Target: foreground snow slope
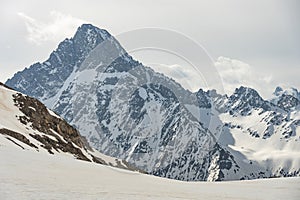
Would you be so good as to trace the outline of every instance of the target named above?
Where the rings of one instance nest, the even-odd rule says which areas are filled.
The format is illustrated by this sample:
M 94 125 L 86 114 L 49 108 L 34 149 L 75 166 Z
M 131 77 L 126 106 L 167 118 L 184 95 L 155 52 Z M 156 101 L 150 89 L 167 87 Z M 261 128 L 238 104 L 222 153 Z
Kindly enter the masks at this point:
M 300 194 L 300 178 L 289 178 L 267 179 L 247 181 L 221 182 L 207 183 L 209 182 L 184 182 L 166 179 L 124 170 L 102 165 L 75 160 L 70 157 L 63 154 L 56 156 L 51 155 L 46 152 L 37 152 L 29 150 L 25 151 L 17 147 L 4 137 L 0 137 L 0 200 L 39 199 L 131 199 L 237 199 L 298 199 Z

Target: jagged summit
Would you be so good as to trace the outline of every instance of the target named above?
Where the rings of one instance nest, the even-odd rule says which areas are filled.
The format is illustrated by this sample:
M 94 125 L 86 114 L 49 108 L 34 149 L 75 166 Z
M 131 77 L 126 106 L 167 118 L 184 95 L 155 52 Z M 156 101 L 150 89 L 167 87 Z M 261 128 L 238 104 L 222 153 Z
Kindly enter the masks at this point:
M 273 93 L 274 96 L 277 97 L 281 96 L 282 95 L 289 95 L 294 97 L 298 99 L 299 101 L 300 99 L 300 91 L 299 93 L 298 89 L 291 87 L 284 89 L 282 87 L 278 86 Z
M 300 100 L 291 95 L 287 95 L 283 94 L 278 98 L 277 102 L 277 106 L 288 112 L 289 111 L 294 108 L 295 108 L 300 105 Z
M 110 38 L 111 36 L 106 30 L 100 29 L 90 24 L 84 24 L 78 28 L 74 36 L 70 39 L 66 39 L 58 45 L 58 48 L 51 53 L 49 58 L 43 63 L 38 62 L 25 69 L 24 71 L 16 73 L 13 78 L 7 80 L 6 84 L 11 86 L 18 91 L 25 93 L 30 96 L 43 100 L 53 97 L 64 84 L 67 79 L 82 63 L 93 49 L 102 42 Z
M 108 37 L 111 36 L 107 30 L 99 28 L 91 24 L 83 24 L 79 27 L 78 28 L 74 37 L 75 39 L 76 34 L 81 33 L 94 33 L 95 35 L 100 34 L 104 35 L 103 36 L 103 39 L 107 39 L 104 37 Z
M 273 95 L 278 96 L 283 92 L 283 88 L 279 86 L 278 85 L 275 89 L 275 92 L 274 90 Z
M 265 102 L 263 98 L 261 97 L 257 91 L 251 88 L 242 86 L 238 88 L 237 87 L 234 93 L 229 97 L 230 101 L 235 102 L 239 101 L 244 104 L 248 104 L 251 106 L 259 106 Z
M 208 108 L 208 109 L 212 107 L 211 103 L 209 99 L 209 92 L 210 91 L 206 92 L 201 89 L 200 88 L 196 94 L 198 100 L 199 106 L 200 107 L 204 108 Z
M 77 30 L 73 38 L 71 38 L 71 42 L 72 40 L 74 44 L 74 50 L 79 52 L 79 54 L 82 53 L 84 57 L 85 56 L 100 43 L 110 38 L 111 36 L 106 30 L 98 28 L 90 24 L 82 24 Z
M 239 88 L 236 88 L 234 94 L 231 96 L 243 97 L 241 96 L 246 96 L 256 98 L 262 99 L 258 92 L 254 89 L 249 87 L 240 86 Z
M 277 86 L 273 94 L 273 98 L 270 101 L 275 105 L 288 112 L 292 110 L 298 108 L 296 107 L 300 105 L 300 92 L 295 88 L 289 87 L 291 88 L 283 89 L 284 88 Z
M 228 102 L 231 114 L 232 113 L 240 112 L 242 115 L 246 115 L 250 113 L 253 108 L 261 108 L 264 110 L 270 110 L 270 103 L 266 101 L 259 95 L 257 91 L 251 88 L 242 86 L 238 88 L 237 88 L 234 93 L 230 96 Z

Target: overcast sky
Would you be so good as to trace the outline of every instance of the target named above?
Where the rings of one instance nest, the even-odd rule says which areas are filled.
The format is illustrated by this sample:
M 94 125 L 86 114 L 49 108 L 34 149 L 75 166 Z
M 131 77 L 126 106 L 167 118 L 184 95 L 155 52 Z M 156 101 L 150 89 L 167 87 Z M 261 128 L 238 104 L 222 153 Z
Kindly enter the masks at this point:
M 277 85 L 300 87 L 299 75 L 300 67 L 300 2 L 296 0 L 251 0 L 247 1 L 233 0 L 212 0 L 208 1 L 190 0 L 183 1 L 175 0 L 130 0 L 115 0 L 103 1 L 95 0 L 83 1 L 66 0 L 62 1 L 56 0 L 43 1 L 37 0 L 18 1 L 14 0 L 1 0 L 0 13 L 1 34 L 0 41 L 1 58 L 0 63 L 1 68 L 0 81 L 4 82 L 16 72 L 30 66 L 34 62 L 46 60 L 50 54 L 64 38 L 72 36 L 80 24 L 87 22 L 107 30 L 113 35 L 118 35 L 128 31 L 148 27 L 154 27 L 176 31 L 190 38 L 204 47 L 213 61 L 224 83 L 225 91 L 230 92 L 236 87 L 240 85 L 255 87 L 265 97 L 269 97 Z M 166 71 L 167 73 L 171 69 L 185 69 L 181 63 L 176 63 L 176 59 L 171 63 L 159 63 L 163 66 L 171 66 Z M 152 62 L 142 55 L 136 54 L 134 57 L 147 64 Z

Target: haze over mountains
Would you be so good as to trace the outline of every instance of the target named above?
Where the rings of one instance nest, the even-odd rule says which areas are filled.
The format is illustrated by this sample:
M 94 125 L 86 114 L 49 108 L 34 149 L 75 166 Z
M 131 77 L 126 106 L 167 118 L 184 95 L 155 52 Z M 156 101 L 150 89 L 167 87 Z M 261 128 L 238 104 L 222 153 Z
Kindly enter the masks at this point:
M 300 94 L 295 88 L 287 90 L 277 87 L 272 100 L 263 100 L 255 89 L 240 86 L 232 95 L 219 95 L 216 90 L 206 91 L 200 90 L 195 93 L 190 92 L 171 79 L 134 60 L 108 32 L 88 24 L 83 24 L 77 31 L 73 38 L 64 40 L 44 63 L 36 63 L 15 75 L 5 83 L 18 91 L 38 99 L 76 128 L 88 141 L 91 145 L 102 153 L 125 160 L 139 169 L 158 176 L 181 180 L 192 181 L 205 180 L 209 181 L 249 179 L 300 175 L 300 106 Z

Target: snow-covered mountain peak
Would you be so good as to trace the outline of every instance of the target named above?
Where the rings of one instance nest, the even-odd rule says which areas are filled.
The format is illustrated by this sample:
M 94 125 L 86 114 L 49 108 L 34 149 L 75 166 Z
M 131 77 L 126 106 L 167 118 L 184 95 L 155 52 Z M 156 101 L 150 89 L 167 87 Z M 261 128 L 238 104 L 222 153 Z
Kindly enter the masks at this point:
M 123 159 L 148 172 L 159 176 L 182 180 L 218 180 L 247 179 L 276 176 L 294 176 L 300 174 L 300 167 L 296 164 L 299 160 L 298 156 L 275 157 L 266 157 L 267 161 L 262 160 L 255 152 L 261 153 L 261 146 L 267 145 L 270 152 L 283 151 L 298 152 L 297 146 L 299 142 L 299 110 L 285 111 L 277 105 L 265 100 L 252 88 L 240 87 L 230 96 L 217 94 L 215 90 L 207 91 L 200 90 L 195 93 L 186 90 L 173 80 L 155 71 L 132 59 L 113 36 L 109 36 L 102 30 L 89 25 L 83 25 L 78 30 L 74 37 L 61 43 L 58 49 L 52 53 L 47 61 L 33 65 L 22 72 L 18 73 L 6 83 L 10 86 L 38 98 L 78 129 L 87 138 L 91 145 L 103 153 Z M 263 149 L 264 156 L 267 151 Z
M 300 99 L 300 91 L 299 93 L 298 89 L 291 87 L 289 87 L 285 89 L 279 86 L 278 86 L 273 93 L 274 96 L 277 97 L 281 96 L 282 95 L 289 95 L 294 97 L 298 99 L 299 101 Z
M 205 92 L 205 91 L 201 89 L 200 88 L 196 94 L 198 101 L 200 109 L 201 108 L 208 108 L 208 109 L 212 107 L 211 102 L 210 98 L 209 100 L 210 92 Z
M 106 49 L 102 52 L 106 52 L 104 57 L 107 57 L 114 50 L 118 54 L 125 54 L 123 50 L 121 49 L 119 44 L 106 30 L 100 29 L 90 24 L 84 24 L 78 28 L 78 29 L 74 36 L 70 39 L 66 39 L 59 44 L 56 50 L 53 51 L 45 62 L 41 63 L 39 62 L 32 65 L 21 72 L 16 73 L 13 79 L 7 80 L 6 85 L 14 85 L 13 88 L 30 96 L 32 96 L 41 100 L 46 100 L 55 96 L 69 79 L 71 75 L 81 67 L 86 68 L 82 66 L 82 62 L 86 60 L 87 56 L 100 44 L 105 42 L 111 45 L 101 45 L 110 47 L 110 52 Z
M 252 109 L 255 108 L 260 108 L 266 111 L 266 110 L 270 110 L 271 105 L 260 96 L 257 91 L 251 88 L 241 86 L 235 90 L 234 94 L 231 95 L 228 100 L 228 108 L 230 109 L 230 113 L 239 113 L 243 115 L 247 115 L 251 114 Z
M 284 89 L 281 87 L 276 87 L 276 88 L 273 94 L 273 98 L 270 99 L 270 103 L 271 102 L 275 105 L 276 105 L 280 108 L 288 112 L 292 110 L 298 109 L 299 111 L 299 108 L 297 108 L 300 104 L 300 92 L 295 88 L 291 87 Z
M 275 92 L 274 90 L 273 95 L 278 96 L 283 92 L 283 88 L 279 86 L 278 85 L 275 89 Z
M 86 57 L 96 46 L 112 37 L 106 30 L 98 28 L 90 24 L 82 24 L 77 30 L 77 31 L 74 36 L 71 40 L 74 44 L 74 50 L 76 51 L 83 56 L 83 59 L 87 58 Z
M 246 97 L 252 99 L 252 98 L 256 99 L 263 100 L 261 96 L 260 96 L 256 90 L 248 87 L 240 86 L 238 89 L 237 87 L 235 91 L 232 96 L 233 97 L 242 98 Z
M 104 29 L 101 29 L 97 27 L 92 25 L 93 24 L 82 24 L 77 30 L 74 37 L 72 38 L 75 40 L 83 40 L 81 39 L 86 38 L 87 40 L 100 37 L 104 40 L 109 39 L 107 38 L 111 37 L 110 33 Z

